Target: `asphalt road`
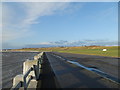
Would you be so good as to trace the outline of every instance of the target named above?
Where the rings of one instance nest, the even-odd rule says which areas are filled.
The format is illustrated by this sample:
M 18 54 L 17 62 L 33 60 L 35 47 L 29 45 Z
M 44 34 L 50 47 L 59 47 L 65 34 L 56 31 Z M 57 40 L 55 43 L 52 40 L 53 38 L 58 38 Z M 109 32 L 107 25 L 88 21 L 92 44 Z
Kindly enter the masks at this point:
M 104 72 L 113 77 L 118 78 L 118 58 L 105 57 L 101 56 L 88 55 L 76 54 L 61 53 L 55 52 L 46 52 L 46 55 L 48 59 L 57 79 L 59 83 L 60 88 L 118 88 L 118 84 L 115 83 L 98 75 L 97 74 L 82 68 L 75 65 L 69 63 L 64 60 L 63 59 L 63 58 L 68 59 L 68 60 L 77 62 L 84 66 L 89 67 L 95 68 Z
M 107 57 L 103 56 L 88 55 L 76 54 L 66 53 L 62 53 L 54 52 L 54 54 L 56 54 L 72 61 L 78 62 L 79 63 L 87 67 L 93 67 L 98 69 L 116 78 L 119 78 L 120 78 L 120 77 L 118 77 L 118 72 L 120 72 L 119 70 L 120 66 L 118 64 L 118 60 L 120 60 L 120 58 Z
M 27 59 L 33 60 L 33 57 L 37 54 L 39 53 L 37 52 L 3 52 L 2 55 L 2 88 L 11 88 L 12 86 L 12 82 L 14 77 L 19 74 L 22 74 L 23 62 Z
M 119 59 L 117 58 L 106 57 L 100 56 L 89 55 L 75 54 L 62 53 L 54 52 L 46 52 L 45 59 L 46 57 L 43 68 L 44 68 L 43 73 L 44 73 L 42 78 L 43 78 L 42 86 L 44 87 L 48 86 L 49 87 L 47 88 L 54 87 L 54 85 L 57 81 L 57 86 L 61 88 L 118 88 L 118 84 L 117 84 L 102 77 L 94 73 L 77 66 L 67 62 L 65 60 L 61 59 L 64 58 L 68 60 L 77 62 L 87 67 L 90 67 L 98 69 L 108 74 L 113 77 L 118 78 L 118 63 Z M 6 52 L 2 53 L 2 60 L 0 63 L 2 62 L 2 88 L 10 88 L 12 85 L 12 80 L 16 75 L 21 74 L 22 74 L 22 67 L 23 63 L 26 59 L 30 59 L 32 60 L 35 55 L 39 53 L 37 52 Z M 54 77 L 55 78 L 57 79 L 54 80 Z M 48 80 L 50 81 L 48 82 L 47 80 Z M 48 83 L 50 84 L 49 86 Z M 60 58 L 61 56 L 62 58 Z M 47 85 L 46 84 L 47 81 Z M 54 82 L 55 80 L 55 83 Z

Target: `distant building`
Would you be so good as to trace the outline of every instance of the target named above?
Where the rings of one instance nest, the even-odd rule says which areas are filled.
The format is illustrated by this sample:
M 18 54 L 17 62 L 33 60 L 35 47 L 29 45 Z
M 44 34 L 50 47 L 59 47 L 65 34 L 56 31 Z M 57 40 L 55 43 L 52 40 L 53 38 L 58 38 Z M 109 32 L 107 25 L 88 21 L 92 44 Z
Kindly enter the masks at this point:
M 102 51 L 107 51 L 107 49 L 103 49 Z

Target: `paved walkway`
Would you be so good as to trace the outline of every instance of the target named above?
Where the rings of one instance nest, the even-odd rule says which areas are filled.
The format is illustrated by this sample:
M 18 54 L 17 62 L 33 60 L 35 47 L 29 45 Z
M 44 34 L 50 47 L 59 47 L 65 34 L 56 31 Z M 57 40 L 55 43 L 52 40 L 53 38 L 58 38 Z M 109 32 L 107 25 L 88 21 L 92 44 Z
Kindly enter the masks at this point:
M 52 68 L 56 78 L 59 84 L 59 87 L 62 88 L 118 88 L 118 85 L 110 81 L 103 78 L 92 72 L 86 70 L 82 68 L 76 66 L 72 64 L 68 63 L 65 61 L 59 58 L 52 55 L 52 53 L 48 52 L 47 51 L 46 55 L 50 64 L 51 68 Z
M 69 53 L 65 53 L 53 52 L 55 54 L 65 58 L 69 60 L 77 62 L 87 67 L 93 67 L 98 69 L 104 72 L 113 77 L 117 79 L 119 78 L 120 79 L 119 75 L 118 77 L 118 72 L 120 72 L 118 63 L 119 63 L 120 58 L 110 57 L 101 56 L 91 55 L 76 54 Z

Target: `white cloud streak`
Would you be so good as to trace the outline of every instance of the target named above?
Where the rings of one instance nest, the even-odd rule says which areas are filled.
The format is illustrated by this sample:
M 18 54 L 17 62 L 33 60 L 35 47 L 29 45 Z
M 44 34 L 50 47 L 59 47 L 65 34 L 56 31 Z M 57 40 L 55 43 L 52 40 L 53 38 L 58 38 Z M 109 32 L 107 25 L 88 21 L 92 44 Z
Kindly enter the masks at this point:
M 116 45 L 119 43 L 117 41 L 103 40 L 85 40 L 71 41 L 72 42 L 68 41 L 61 40 L 59 41 L 53 42 L 39 43 L 39 45 L 45 44 L 46 45 L 66 45 L 70 46 L 68 45 L 78 46 L 81 45 L 79 46 L 86 45 Z
M 99 46 L 118 46 L 118 42 L 117 41 L 103 40 L 83 40 L 73 41 L 69 41 L 59 40 L 61 41 L 49 42 L 43 42 L 36 44 L 30 44 L 25 46 L 25 48 L 35 48 L 46 47 L 50 47 L 63 46 L 90 46 L 94 45 Z
M 20 28 L 20 26 L 18 22 L 16 21 L 17 19 L 17 15 L 15 15 L 15 13 L 14 9 L 11 9 L 13 8 L 8 5 L 4 4 L 3 3 L 2 12 L 3 13 L 2 16 L 3 14 L 2 18 L 3 18 L 2 22 L 3 26 L 2 31 L 2 42 L 7 42 L 7 41 L 16 39 L 23 36 L 25 32 L 22 31 L 24 30 L 20 30 L 19 26 Z
M 67 9 L 72 8 L 74 7 L 70 7 L 70 3 L 47 3 L 49 2 L 44 3 L 40 2 L 42 3 L 28 2 L 29 3 L 25 2 L 27 3 L 17 3 L 17 8 L 19 8 L 21 12 L 19 14 L 18 12 L 20 11 L 16 11 L 15 6 L 10 6 L 12 5 L 8 3 L 3 4 L 3 31 L 2 35 L 3 39 L 3 42 L 7 42 L 8 41 L 17 39 L 23 37 L 30 36 L 35 31 L 30 30 L 31 25 L 39 23 L 38 20 L 40 18 L 43 16 L 47 16 L 55 14 L 58 12 L 62 12 Z M 20 14 L 21 13 L 23 14 Z
M 38 19 L 43 16 L 47 16 L 50 15 L 55 14 L 57 10 L 62 10 L 66 9 L 69 5 L 69 3 L 25 3 L 21 4 L 25 7 L 25 10 L 27 15 L 23 21 L 23 25 L 26 25 L 24 26 L 38 23 L 37 20 Z

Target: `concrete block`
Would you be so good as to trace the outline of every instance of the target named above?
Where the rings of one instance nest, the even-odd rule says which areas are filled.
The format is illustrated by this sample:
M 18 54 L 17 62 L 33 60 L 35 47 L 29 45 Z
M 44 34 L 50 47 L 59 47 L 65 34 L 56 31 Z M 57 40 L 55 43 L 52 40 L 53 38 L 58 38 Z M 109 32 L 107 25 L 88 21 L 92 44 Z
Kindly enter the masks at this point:
M 37 88 L 37 85 L 38 81 L 37 81 L 33 79 L 33 81 L 32 79 L 28 86 L 28 90 L 30 88 L 34 89 L 32 88 Z
M 23 74 L 25 74 L 28 70 L 29 69 L 32 67 L 34 66 L 32 65 L 37 65 L 38 60 L 28 60 L 30 61 L 25 61 L 23 64 Z M 33 75 L 34 77 L 34 72 L 33 71 L 28 75 Z
M 23 74 L 18 74 L 20 75 L 15 76 L 13 80 L 13 86 L 17 84 L 21 81 L 23 81 Z

